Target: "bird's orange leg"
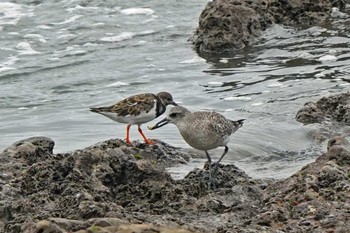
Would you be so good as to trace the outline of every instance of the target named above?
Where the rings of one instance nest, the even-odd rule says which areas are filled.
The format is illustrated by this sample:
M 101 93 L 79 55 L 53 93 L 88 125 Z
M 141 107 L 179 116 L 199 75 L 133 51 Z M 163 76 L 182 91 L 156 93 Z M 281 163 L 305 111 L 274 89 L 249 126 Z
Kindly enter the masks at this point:
M 127 144 L 132 144 L 132 143 L 129 138 L 129 133 L 131 125 L 129 124 L 128 123 L 126 130 L 126 139 L 125 139 Z
M 138 130 L 141 135 L 143 138 L 146 144 L 155 144 L 157 143 L 151 140 L 147 139 L 143 133 L 142 128 L 141 130 L 140 125 L 138 125 Z

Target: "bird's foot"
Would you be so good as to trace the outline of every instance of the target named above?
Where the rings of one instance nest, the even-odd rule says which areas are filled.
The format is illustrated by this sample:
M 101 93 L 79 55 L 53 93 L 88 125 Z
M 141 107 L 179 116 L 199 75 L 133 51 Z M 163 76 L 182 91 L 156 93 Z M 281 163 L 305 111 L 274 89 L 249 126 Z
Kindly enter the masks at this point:
M 217 175 L 219 168 L 220 164 L 219 166 L 219 163 L 215 163 L 214 165 L 213 163 L 214 168 L 212 172 L 212 176 L 214 179 Z
M 146 144 L 151 145 L 157 144 L 158 143 L 154 141 L 149 139 L 146 139 L 145 142 Z
M 128 144 L 132 145 L 132 142 L 128 139 L 130 138 L 125 138 L 126 144 Z

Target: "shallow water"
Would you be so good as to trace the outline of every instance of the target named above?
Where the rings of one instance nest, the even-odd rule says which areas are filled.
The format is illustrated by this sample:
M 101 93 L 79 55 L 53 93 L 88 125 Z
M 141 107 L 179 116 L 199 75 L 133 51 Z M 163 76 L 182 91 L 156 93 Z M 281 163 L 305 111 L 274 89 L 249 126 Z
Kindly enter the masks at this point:
M 230 150 L 223 162 L 236 164 L 252 176 L 281 178 L 292 174 L 302 166 L 314 160 L 318 154 L 326 149 L 325 143 L 317 145 L 307 134 L 316 126 L 305 126 L 295 121 L 295 114 L 305 102 L 318 100 L 322 96 L 347 91 L 350 85 L 349 20 L 345 18 L 335 19 L 334 23 L 307 29 L 288 28 L 276 25 L 267 30 L 259 41 L 251 47 L 233 55 L 200 57 L 192 48 L 188 39 L 196 28 L 199 16 L 207 1 L 85 1 L 67 0 L 57 1 L 28 1 L 24 4 L 0 1 L 0 150 L 17 140 L 38 135 L 50 137 L 56 141 L 55 152 L 64 152 L 86 147 L 96 142 L 115 137 L 124 138 L 125 125 L 115 123 L 105 117 L 89 112 L 89 107 L 111 104 L 123 98 L 137 93 L 167 91 L 172 93 L 176 101 L 193 110 L 215 110 L 232 119 L 246 118 L 246 124 L 231 137 Z M 176 146 L 187 147 L 173 125 L 153 131 L 146 130 L 146 125 L 152 125 L 155 121 L 143 126 L 146 135 L 151 138 L 158 138 Z M 194 167 L 202 167 L 205 160 L 195 160 L 187 166 L 169 169 L 179 179 Z M 224 149 L 217 149 L 211 152 L 216 159 Z M 132 139 L 142 139 L 133 127 Z

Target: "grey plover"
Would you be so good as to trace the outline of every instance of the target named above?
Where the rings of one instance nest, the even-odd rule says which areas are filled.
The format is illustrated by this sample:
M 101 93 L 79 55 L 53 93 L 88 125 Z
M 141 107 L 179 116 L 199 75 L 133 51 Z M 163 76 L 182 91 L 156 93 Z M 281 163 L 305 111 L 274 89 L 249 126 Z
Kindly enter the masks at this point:
M 147 127 L 151 130 L 161 127 L 169 123 L 174 123 L 177 127 L 184 140 L 192 147 L 199 150 L 205 151 L 208 160 L 209 172 L 209 188 L 216 175 L 220 161 L 222 160 L 228 151 L 227 145 L 230 139 L 230 135 L 240 128 L 243 124 L 244 119 L 235 121 L 227 119 L 222 115 L 216 112 L 201 111 L 192 113 L 187 109 L 181 106 L 176 106 L 171 109 L 167 117 L 157 123 L 153 127 Z M 208 151 L 222 146 L 226 148 L 217 162 L 212 173 L 211 166 L 212 161 Z
M 127 124 L 126 133 L 126 143 L 132 144 L 129 137 L 129 132 L 131 125 L 137 124 L 139 132 L 147 144 L 154 144 L 154 142 L 146 138 L 141 128 L 141 124 L 146 123 L 158 117 L 163 114 L 166 110 L 166 106 L 171 104 L 177 106 L 177 105 L 173 100 L 173 98 L 171 94 L 167 92 L 161 92 L 157 94 L 148 93 L 140 94 L 131 96 L 118 102 L 117 103 L 107 107 L 90 108 L 90 111 L 98 113 L 103 115 L 117 122 Z

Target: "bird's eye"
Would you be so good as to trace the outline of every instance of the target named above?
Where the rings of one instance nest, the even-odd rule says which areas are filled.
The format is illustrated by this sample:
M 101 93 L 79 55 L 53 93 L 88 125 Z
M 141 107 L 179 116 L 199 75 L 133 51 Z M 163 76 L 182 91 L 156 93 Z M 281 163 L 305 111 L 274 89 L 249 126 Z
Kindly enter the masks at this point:
M 172 113 L 168 115 L 172 118 L 175 118 L 177 115 L 177 113 Z

